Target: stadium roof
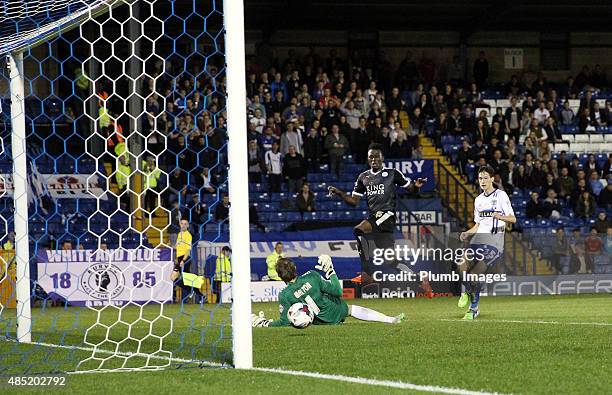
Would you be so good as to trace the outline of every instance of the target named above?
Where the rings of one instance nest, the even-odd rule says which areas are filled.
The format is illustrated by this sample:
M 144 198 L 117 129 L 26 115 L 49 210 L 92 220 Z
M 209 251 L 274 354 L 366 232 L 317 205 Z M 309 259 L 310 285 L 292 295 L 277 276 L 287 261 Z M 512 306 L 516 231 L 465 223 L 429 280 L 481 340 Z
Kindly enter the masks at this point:
M 610 31 L 609 23 L 612 18 L 612 9 L 609 2 L 586 2 L 571 0 L 535 1 L 513 0 L 437 0 L 433 1 L 411 0 L 340 0 L 336 1 L 308 0 L 293 1 L 289 0 L 245 0 L 245 19 L 247 29 L 260 29 L 264 28 L 281 30 L 302 29 L 379 30 L 460 31 L 465 38 L 477 31 Z

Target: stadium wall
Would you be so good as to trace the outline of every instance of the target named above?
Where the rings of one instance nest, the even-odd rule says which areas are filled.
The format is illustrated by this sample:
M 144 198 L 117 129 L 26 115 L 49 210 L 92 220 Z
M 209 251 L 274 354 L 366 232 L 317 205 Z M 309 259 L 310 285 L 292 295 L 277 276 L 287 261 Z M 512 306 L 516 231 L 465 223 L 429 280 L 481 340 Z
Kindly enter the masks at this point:
M 472 65 L 480 50 L 485 50 L 490 65 L 492 81 L 507 81 L 512 74 L 523 72 L 536 72 L 540 70 L 541 32 L 475 32 L 467 41 L 468 65 Z M 305 55 L 312 43 L 317 43 L 315 50 L 325 58 L 331 49 L 336 49 L 339 57 L 346 58 L 351 35 L 346 31 L 323 30 L 315 31 L 291 30 L 279 30 L 271 36 L 269 45 L 264 45 L 264 51 L 259 51 L 262 35 L 256 31 L 250 31 L 247 35 L 247 47 L 250 54 L 271 59 L 277 57 L 283 60 L 290 49 L 295 50 L 297 56 Z M 379 45 L 393 65 L 397 67 L 409 49 L 418 60 L 423 52 L 432 57 L 437 65 L 451 64 L 453 55 L 457 55 L 460 42 L 460 33 L 449 31 L 379 31 L 378 36 Z M 546 70 L 546 74 L 549 79 L 565 79 L 569 73 L 576 75 L 584 65 L 601 64 L 610 77 L 612 73 L 612 33 L 600 32 L 575 32 L 568 35 L 569 70 Z M 524 70 L 504 70 L 504 48 L 522 48 L 524 52 Z

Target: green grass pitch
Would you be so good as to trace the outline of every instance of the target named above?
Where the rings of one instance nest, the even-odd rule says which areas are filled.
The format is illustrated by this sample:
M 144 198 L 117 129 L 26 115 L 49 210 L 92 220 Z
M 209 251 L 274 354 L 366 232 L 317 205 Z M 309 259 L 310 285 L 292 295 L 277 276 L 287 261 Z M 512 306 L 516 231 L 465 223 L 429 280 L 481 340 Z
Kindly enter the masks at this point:
M 481 317 L 473 322 L 459 321 L 464 311 L 456 307 L 457 298 L 385 300 L 357 300 L 351 301 L 389 314 L 406 313 L 407 319 L 401 326 L 363 322 L 350 318 L 342 326 L 312 326 L 304 330 L 288 328 L 256 328 L 253 333 L 255 366 L 314 372 L 487 392 L 555 394 L 562 393 L 582 394 L 610 393 L 612 386 L 612 297 L 608 295 L 575 295 L 569 296 L 487 297 L 481 299 Z M 173 362 L 166 370 L 149 372 L 92 373 L 68 376 L 66 388 L 28 388 L 19 390 L 76 393 L 258 393 L 406 393 L 399 389 L 307 377 L 297 377 L 257 371 L 251 372 L 222 368 L 198 368 L 184 363 L 185 369 L 176 369 L 180 364 Z M 182 311 L 176 306 L 165 306 L 164 315 L 175 318 L 172 332 L 164 340 L 164 350 L 173 351 L 173 358 L 198 358 L 221 362 L 230 360 L 231 338 L 228 307 L 187 305 Z M 108 358 L 101 367 L 110 368 L 138 366 L 145 358 L 128 354 L 137 350 L 137 342 L 125 338 L 143 339 L 147 332 L 162 336 L 170 330 L 168 322 L 152 320 L 158 315 L 159 307 L 149 306 L 142 310 L 131 306 L 122 311 L 119 321 L 133 323 L 131 331 L 124 325 L 110 326 L 119 319 L 117 308 L 101 313 L 101 321 L 111 328 L 97 327 L 88 333 L 88 340 L 107 350 L 117 348 L 120 357 L 98 354 L 101 359 Z M 20 373 L 27 367 L 36 370 L 74 370 L 76 362 L 93 354 L 90 350 L 26 346 L 0 340 L 0 380 L 6 382 L 8 375 Z M 35 310 L 33 335 L 36 341 L 77 345 L 88 348 L 82 341 L 85 330 L 97 318 L 91 310 L 50 308 L 44 311 Z M 277 304 L 254 304 L 253 311 L 264 310 L 267 316 L 277 317 Z M 155 338 L 142 340 L 140 351 L 156 350 Z M 168 364 L 161 353 L 153 363 Z M 99 361 L 80 368 L 95 368 Z M 55 331 L 42 337 L 49 327 Z M 3 318 L 12 311 L 3 311 Z M 3 382 L 0 392 L 7 388 Z

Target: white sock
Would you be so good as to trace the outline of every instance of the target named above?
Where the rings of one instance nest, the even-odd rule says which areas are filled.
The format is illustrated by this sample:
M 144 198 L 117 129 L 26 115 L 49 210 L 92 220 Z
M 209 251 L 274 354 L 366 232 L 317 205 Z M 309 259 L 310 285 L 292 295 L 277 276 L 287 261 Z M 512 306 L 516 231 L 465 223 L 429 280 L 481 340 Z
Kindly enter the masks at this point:
M 388 323 L 394 323 L 395 317 L 390 317 L 384 314 L 374 310 L 367 308 L 355 305 L 351 305 L 351 309 L 350 314 L 351 316 L 360 320 L 381 322 Z

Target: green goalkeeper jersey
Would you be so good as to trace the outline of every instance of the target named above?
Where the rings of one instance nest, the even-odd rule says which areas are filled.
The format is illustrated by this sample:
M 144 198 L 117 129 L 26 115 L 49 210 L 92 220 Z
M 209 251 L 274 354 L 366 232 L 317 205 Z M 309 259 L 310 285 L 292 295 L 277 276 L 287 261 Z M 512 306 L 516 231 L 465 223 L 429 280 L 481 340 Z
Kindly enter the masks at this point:
M 287 312 L 291 306 L 296 303 L 303 303 L 308 305 L 311 310 L 315 312 L 314 324 L 338 324 L 344 321 L 348 314 L 348 305 L 341 298 L 342 292 L 342 288 L 337 276 L 335 274 L 331 276 L 330 280 L 325 280 L 315 271 L 310 271 L 297 277 L 294 282 L 289 283 L 286 288 L 281 291 L 279 298 L 280 319 L 274 321 L 269 325 L 272 327 L 287 326 L 291 325 L 287 317 Z

